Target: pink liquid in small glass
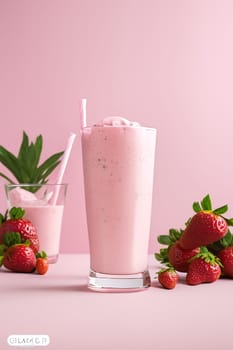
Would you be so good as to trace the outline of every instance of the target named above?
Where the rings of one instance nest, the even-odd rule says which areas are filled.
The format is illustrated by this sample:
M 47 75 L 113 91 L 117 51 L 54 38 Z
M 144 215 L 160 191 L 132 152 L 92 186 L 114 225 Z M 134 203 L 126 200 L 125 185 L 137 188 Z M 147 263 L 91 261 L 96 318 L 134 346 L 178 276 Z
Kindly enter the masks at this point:
M 63 213 L 64 205 L 57 205 L 25 206 L 24 204 L 23 208 L 25 211 L 25 215 L 24 217 L 31 221 L 36 228 L 38 233 L 40 246 L 39 251 L 45 251 L 47 255 L 50 262 L 54 262 L 57 260 L 59 252 L 60 240 Z

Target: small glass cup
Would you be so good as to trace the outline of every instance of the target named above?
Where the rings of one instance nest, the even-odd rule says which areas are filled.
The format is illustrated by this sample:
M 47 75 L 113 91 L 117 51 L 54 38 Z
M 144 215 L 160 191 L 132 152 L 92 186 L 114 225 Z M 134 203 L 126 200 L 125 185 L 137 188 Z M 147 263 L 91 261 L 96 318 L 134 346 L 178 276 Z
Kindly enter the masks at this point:
M 39 251 L 45 251 L 47 255 L 49 263 L 56 263 L 58 259 L 59 255 L 60 239 L 65 200 L 68 184 L 15 184 L 17 185 L 7 184 L 5 188 L 7 198 L 8 208 L 15 207 L 20 207 L 24 209 L 25 213 L 24 217 L 33 223 L 37 230 L 39 241 Z

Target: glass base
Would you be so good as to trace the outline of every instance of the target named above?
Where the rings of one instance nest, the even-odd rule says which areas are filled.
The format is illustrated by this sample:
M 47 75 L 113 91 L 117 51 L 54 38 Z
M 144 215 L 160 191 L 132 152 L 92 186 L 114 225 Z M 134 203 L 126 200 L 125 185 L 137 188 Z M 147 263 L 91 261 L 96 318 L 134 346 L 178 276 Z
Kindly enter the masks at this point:
M 113 291 L 117 292 L 132 291 L 138 291 L 143 290 L 151 286 L 151 281 L 148 269 L 142 273 L 123 275 L 115 275 L 99 273 L 95 271 L 90 270 L 88 282 L 88 288 L 97 291 L 104 291 L 109 292 Z
M 49 264 L 53 264 L 57 262 L 58 260 L 59 254 L 55 254 L 57 255 L 47 256 L 48 262 Z

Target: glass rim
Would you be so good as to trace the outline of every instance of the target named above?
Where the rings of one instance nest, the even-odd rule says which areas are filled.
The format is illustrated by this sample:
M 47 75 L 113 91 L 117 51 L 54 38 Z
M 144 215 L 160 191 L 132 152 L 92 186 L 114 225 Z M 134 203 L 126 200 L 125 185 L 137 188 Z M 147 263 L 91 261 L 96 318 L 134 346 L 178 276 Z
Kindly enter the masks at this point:
M 68 185 L 68 183 L 46 183 L 42 184 L 34 183 L 36 184 L 30 183 L 20 183 L 18 184 L 6 184 L 3 186 L 8 187 L 33 187 L 38 186 L 36 187 L 49 186 L 57 186 L 64 187 L 62 186 L 67 187 Z
M 142 129 L 155 132 L 156 134 L 157 130 L 157 129 L 153 127 L 141 126 L 142 125 L 138 126 L 124 125 L 114 125 L 116 126 L 110 125 L 95 125 L 95 124 L 91 126 L 86 126 L 82 129 L 85 130 L 87 130 L 95 128 L 113 128 L 115 129 L 120 128 L 137 129 Z

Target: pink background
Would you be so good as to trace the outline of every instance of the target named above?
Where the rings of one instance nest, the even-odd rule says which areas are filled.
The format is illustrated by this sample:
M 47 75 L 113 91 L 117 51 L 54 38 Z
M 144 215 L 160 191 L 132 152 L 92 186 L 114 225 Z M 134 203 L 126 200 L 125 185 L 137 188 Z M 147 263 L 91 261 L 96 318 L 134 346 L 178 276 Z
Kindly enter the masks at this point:
M 23 129 L 34 139 L 41 132 L 44 137 L 44 157 L 64 149 L 70 130 L 78 134 L 64 179 L 69 185 L 61 246 L 62 252 L 88 252 L 88 243 L 84 204 L 79 125 L 79 101 L 81 97 L 88 97 L 88 119 L 90 124 L 110 115 L 120 115 L 158 129 L 157 155 L 156 160 L 154 198 L 152 217 L 150 253 L 156 250 L 156 235 L 167 232 L 170 227 L 181 227 L 192 212 L 192 201 L 201 199 L 205 194 L 210 193 L 216 206 L 228 203 L 230 207 L 229 215 L 233 215 L 233 187 L 232 183 L 233 161 L 232 157 L 233 99 L 233 2 L 225 0 L 118 0 L 114 1 L 104 0 L 0 0 L 0 144 L 15 152 L 21 140 Z M 0 179 L 0 205 L 2 212 L 6 207 L 3 188 L 4 181 Z

